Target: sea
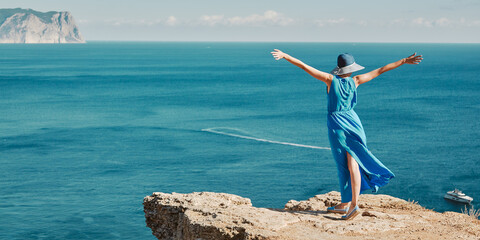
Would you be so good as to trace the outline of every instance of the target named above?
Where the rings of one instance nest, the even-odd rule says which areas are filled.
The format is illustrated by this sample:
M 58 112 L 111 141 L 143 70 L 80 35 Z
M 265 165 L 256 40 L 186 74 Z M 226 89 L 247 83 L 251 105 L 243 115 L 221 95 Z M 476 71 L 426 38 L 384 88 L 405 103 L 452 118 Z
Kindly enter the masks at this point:
M 184 193 L 207 191 L 235 194 L 250 199 L 255 207 L 282 208 L 290 199 L 305 200 L 316 195 L 339 190 L 336 166 L 329 148 L 326 122 L 327 110 L 326 85 L 285 60 L 275 61 L 270 52 L 279 49 L 320 70 L 328 72 L 335 67 L 338 54 L 348 52 L 355 56 L 357 63 L 366 67 L 361 74 L 408 56 L 415 52 L 425 57 L 420 65 L 404 65 L 358 87 L 358 103 L 355 109 L 363 123 L 370 151 L 396 175 L 379 193 L 417 202 L 428 209 L 461 212 L 466 206 L 443 199 L 446 192 L 458 188 L 475 199 L 469 207 L 480 208 L 480 81 L 480 44 L 371 43 L 179 42 L 92 42 L 85 44 L 0 44 L 0 239 L 155 239 L 145 222 L 142 198 L 155 192 Z

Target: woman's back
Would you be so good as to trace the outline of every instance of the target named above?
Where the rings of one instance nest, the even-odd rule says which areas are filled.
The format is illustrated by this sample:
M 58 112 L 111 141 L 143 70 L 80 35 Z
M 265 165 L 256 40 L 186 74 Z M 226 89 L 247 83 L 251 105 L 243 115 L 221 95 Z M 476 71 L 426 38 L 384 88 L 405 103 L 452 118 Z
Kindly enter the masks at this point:
M 342 78 L 338 76 L 334 75 L 329 91 L 327 87 L 328 105 L 328 111 L 329 113 L 341 111 L 348 111 L 354 108 L 356 104 L 357 100 L 357 93 L 355 84 L 354 80 L 350 77 Z

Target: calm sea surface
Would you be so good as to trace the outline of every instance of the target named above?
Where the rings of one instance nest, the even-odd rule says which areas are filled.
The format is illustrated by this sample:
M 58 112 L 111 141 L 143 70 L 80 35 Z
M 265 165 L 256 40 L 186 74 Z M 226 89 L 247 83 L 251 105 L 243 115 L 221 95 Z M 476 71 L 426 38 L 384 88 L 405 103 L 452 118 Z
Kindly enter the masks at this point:
M 370 150 L 397 175 L 379 193 L 417 201 L 425 207 L 439 211 L 459 211 L 464 206 L 445 201 L 442 195 L 456 187 L 473 197 L 475 207 L 480 208 L 480 137 L 480 44 L 397 44 L 305 43 L 205 43 L 92 42 L 78 45 L 0 45 L 0 239 L 155 239 L 145 224 L 142 203 L 143 197 L 154 192 L 179 192 L 210 191 L 237 194 L 251 199 L 254 206 L 280 208 L 290 199 L 305 200 L 315 195 L 338 189 L 336 168 L 330 150 L 287 145 L 291 143 L 329 148 L 326 124 L 326 86 L 285 61 L 274 61 L 269 52 L 276 47 L 323 71 L 330 71 L 336 64 L 336 56 L 343 52 L 352 53 L 359 64 L 366 67 L 363 73 L 417 52 L 424 55 L 425 60 L 418 66 L 408 65 L 387 73 L 358 88 L 359 95 L 356 110 L 364 125 Z M 275 142 L 256 141 L 262 139 Z

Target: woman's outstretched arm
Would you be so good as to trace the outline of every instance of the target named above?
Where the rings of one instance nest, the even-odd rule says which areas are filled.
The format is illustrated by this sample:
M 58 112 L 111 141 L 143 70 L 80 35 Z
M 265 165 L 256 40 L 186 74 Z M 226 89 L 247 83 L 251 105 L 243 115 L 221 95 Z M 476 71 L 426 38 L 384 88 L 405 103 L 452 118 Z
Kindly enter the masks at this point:
M 324 82 L 329 86 L 331 84 L 333 77 L 331 74 L 320 71 L 312 67 L 293 57 L 277 49 L 273 49 L 275 50 L 271 53 L 276 60 L 279 60 L 283 58 L 285 59 L 294 65 L 302 69 L 315 78 Z
M 383 67 L 379 68 L 367 73 L 353 77 L 357 86 L 361 84 L 365 83 L 369 81 L 386 72 L 396 68 L 404 64 L 418 64 L 423 60 L 422 55 L 420 55 L 416 56 L 416 52 L 410 56 L 402 59 L 393 63 L 388 64 Z

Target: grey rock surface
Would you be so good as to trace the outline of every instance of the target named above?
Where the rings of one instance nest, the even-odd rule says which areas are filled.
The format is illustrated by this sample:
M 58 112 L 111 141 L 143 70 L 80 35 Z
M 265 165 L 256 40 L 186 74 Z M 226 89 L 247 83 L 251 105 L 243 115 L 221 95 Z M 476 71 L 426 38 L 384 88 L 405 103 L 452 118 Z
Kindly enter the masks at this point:
M 18 8 L 14 9 L 0 9 L 0 43 L 86 43 L 78 28 L 73 17 L 70 13 L 65 11 L 61 12 L 52 11 L 43 13 L 30 9 L 25 9 Z

